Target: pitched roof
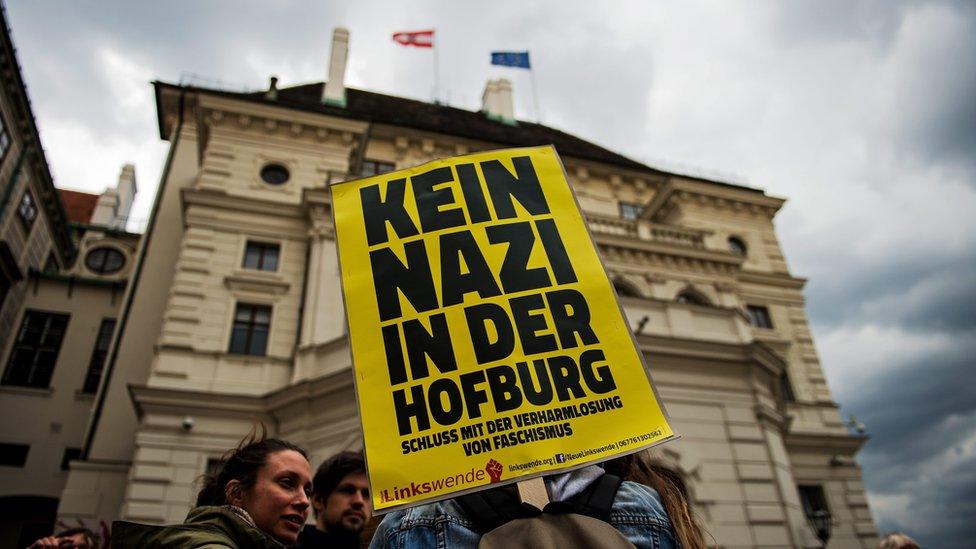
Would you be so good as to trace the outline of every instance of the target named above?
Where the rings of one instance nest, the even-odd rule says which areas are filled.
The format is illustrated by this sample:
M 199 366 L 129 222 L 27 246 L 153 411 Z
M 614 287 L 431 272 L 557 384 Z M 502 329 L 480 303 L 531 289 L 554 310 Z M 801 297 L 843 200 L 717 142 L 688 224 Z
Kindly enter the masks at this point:
M 268 98 L 264 92 L 245 93 L 186 86 L 187 89 L 223 96 L 382 124 L 401 126 L 477 140 L 517 146 L 554 145 L 562 155 L 607 163 L 643 172 L 666 174 L 607 149 L 559 130 L 531 122 L 519 121 L 514 125 L 490 119 L 483 113 L 363 90 L 346 88 L 347 105 L 343 107 L 322 103 L 321 99 L 324 82 L 318 82 L 279 89 L 275 99 Z M 171 84 L 156 81 L 157 93 L 161 87 L 180 88 Z M 165 138 L 165 131 L 160 125 L 161 137 Z
M 309 83 L 278 89 L 275 99 L 269 98 L 266 92 L 238 92 L 187 85 L 182 86 L 156 81 L 157 106 L 161 106 L 160 95 L 163 89 L 195 91 L 231 98 L 354 119 L 374 123 L 401 126 L 476 140 L 520 147 L 526 146 L 553 145 L 561 155 L 579 159 L 596 161 L 654 175 L 672 176 L 676 174 L 648 166 L 598 145 L 557 129 L 524 120 L 511 124 L 488 118 L 485 113 L 346 87 L 346 103 L 344 107 L 321 102 L 324 82 Z M 759 189 L 693 176 L 686 177 L 743 190 L 762 193 Z M 158 112 L 160 137 L 166 140 L 167 134 L 160 108 Z
M 312 83 L 278 90 L 277 102 L 299 108 L 311 107 L 324 112 L 332 110 L 339 114 L 377 123 L 401 126 L 473 139 L 519 146 L 554 145 L 561 154 L 578 158 L 598 161 L 640 171 L 654 172 L 658 171 L 600 146 L 564 132 L 544 125 L 523 121 L 511 124 L 489 119 L 484 113 L 351 88 L 346 89 L 347 106 L 343 108 L 326 105 L 321 102 L 323 83 Z M 248 94 L 252 97 L 264 98 L 264 92 Z
M 65 189 L 57 189 L 67 215 L 69 222 L 88 223 L 90 220 L 99 199 L 99 195 Z

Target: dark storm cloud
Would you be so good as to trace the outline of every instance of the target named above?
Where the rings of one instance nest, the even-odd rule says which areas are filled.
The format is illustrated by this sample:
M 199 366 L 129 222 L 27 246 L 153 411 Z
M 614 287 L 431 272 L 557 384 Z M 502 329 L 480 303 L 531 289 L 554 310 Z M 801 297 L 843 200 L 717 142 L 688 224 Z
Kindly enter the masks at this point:
M 106 50 L 116 51 L 141 64 L 155 78 L 176 82 L 191 75 L 202 75 L 213 83 L 235 88 L 253 88 L 265 85 L 269 74 L 256 74 L 248 62 L 248 54 L 257 53 L 278 60 L 282 67 L 312 59 L 321 66 L 323 76 L 332 27 L 339 24 L 336 10 L 321 4 L 310 4 L 301 10 L 309 21 L 317 21 L 318 25 L 296 25 L 294 11 L 273 9 L 276 3 L 258 2 L 188 2 L 154 3 L 112 2 L 107 3 L 71 2 L 54 5 L 42 2 L 16 2 L 8 8 L 15 39 L 22 43 L 28 36 L 58 36 L 62 39 L 31 41 L 33 48 L 20 52 L 21 62 L 32 79 L 57 85 L 39 86 L 31 91 L 35 101 L 46 105 L 43 114 L 51 118 L 74 119 L 95 126 L 112 126 L 113 118 L 105 116 L 110 87 L 118 84 L 105 74 L 105 59 L 98 54 Z M 53 97 L 62 95 L 69 88 L 75 101 L 56 101 Z M 97 105 L 102 108 L 78 109 L 77 105 Z M 120 131 L 126 130 L 126 121 L 117 121 Z M 147 97 L 151 95 L 150 82 L 145 82 Z M 279 8 L 287 8 L 287 3 L 277 3 Z
M 891 364 L 891 374 L 877 381 L 874 386 L 860 387 L 848 393 L 846 407 L 867 425 L 874 438 L 869 447 L 871 454 L 877 453 L 877 459 L 883 463 L 912 463 L 959 442 L 960 437 L 973 436 L 972 432 L 961 432 L 953 429 L 952 418 L 970 415 L 976 412 L 976 393 L 956 390 L 959 384 L 968 381 L 976 364 L 976 341 L 971 340 L 956 347 L 929 355 L 923 359 Z M 909 479 L 895 478 L 890 480 L 891 486 Z
M 840 325 L 855 325 L 869 322 L 881 325 L 896 326 L 923 332 L 944 332 L 955 333 L 976 329 L 976 251 L 968 251 L 962 255 L 922 254 L 900 257 L 883 257 L 877 262 L 866 262 L 839 251 L 835 254 L 834 261 L 845 265 L 844 276 L 832 276 L 826 272 L 812 279 L 807 292 L 809 301 L 808 310 L 814 322 L 826 329 Z
M 855 387 L 846 387 L 844 393 L 844 410 L 855 414 L 867 427 L 871 439 L 859 455 L 865 483 L 871 494 L 880 531 L 905 530 L 930 547 L 965 547 L 976 534 L 976 525 L 968 517 L 975 516 L 976 468 L 976 393 L 958 388 L 971 384 L 972 371 L 976 364 L 976 331 L 970 331 L 960 338 L 961 342 L 947 349 L 930 353 L 921 358 L 893 361 L 886 369 L 887 375 L 873 378 L 870 383 Z M 886 497 L 906 500 L 894 513 L 884 513 Z
M 774 16 L 770 18 L 770 26 L 785 46 L 818 44 L 827 45 L 849 42 L 865 43 L 880 62 L 898 55 L 899 39 L 911 38 L 921 19 L 938 19 L 945 37 L 924 36 L 930 40 L 927 47 L 915 53 L 920 58 L 908 60 L 913 64 L 903 73 L 893 66 L 895 82 L 877 82 L 888 91 L 890 102 L 898 108 L 883 125 L 901 154 L 915 157 L 922 165 L 948 161 L 972 171 L 976 168 L 976 55 L 971 54 L 976 50 L 976 3 L 964 1 L 880 0 L 853 2 L 843 0 L 828 0 L 819 2 L 795 2 L 778 4 Z

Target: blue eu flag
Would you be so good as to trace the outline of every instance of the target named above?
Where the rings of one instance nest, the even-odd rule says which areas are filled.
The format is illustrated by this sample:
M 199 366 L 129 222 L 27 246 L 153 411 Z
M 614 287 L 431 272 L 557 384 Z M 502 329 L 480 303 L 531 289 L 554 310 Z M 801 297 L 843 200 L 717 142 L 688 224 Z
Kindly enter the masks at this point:
M 524 68 L 530 69 L 529 52 L 525 51 L 526 52 L 491 52 L 491 64 Z

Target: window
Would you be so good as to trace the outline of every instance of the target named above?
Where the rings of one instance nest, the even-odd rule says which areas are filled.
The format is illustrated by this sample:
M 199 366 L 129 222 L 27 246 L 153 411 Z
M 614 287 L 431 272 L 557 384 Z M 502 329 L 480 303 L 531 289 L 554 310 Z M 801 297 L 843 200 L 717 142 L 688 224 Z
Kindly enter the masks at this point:
M 784 371 L 779 379 L 780 389 L 783 398 L 785 402 L 796 402 L 795 392 L 794 394 L 788 374 Z
M 800 499 L 806 517 L 811 520 L 819 514 L 823 514 L 830 515 L 826 500 L 825 494 L 822 486 L 816 485 L 800 485 L 798 488 Z
M 708 300 L 699 294 L 689 290 L 684 290 L 676 296 L 675 301 L 680 304 L 687 304 L 703 306 L 709 306 L 710 304 Z
M 743 240 L 736 236 L 730 236 L 727 241 L 730 252 L 735 255 L 743 257 L 747 255 L 747 248 Z
M 641 297 L 639 291 L 627 282 L 619 279 L 613 281 L 613 286 L 619 297 Z
M 643 207 L 639 204 L 624 202 L 619 203 L 620 218 L 627 220 L 635 220 L 639 218 L 641 213 L 642 213 Z
M 285 183 L 290 179 L 290 174 L 287 168 L 281 164 L 271 163 L 264 166 L 261 170 L 260 174 L 261 178 L 265 183 L 277 186 Z
M 111 274 L 119 271 L 123 266 L 125 262 L 125 256 L 119 251 L 113 248 L 103 246 L 93 249 L 86 254 L 85 261 L 86 267 L 93 272 L 99 274 Z
M 1 263 L 0 265 L 0 311 L 2 311 L 3 305 L 6 297 L 12 285 L 12 282 L 10 278 L 7 274 Z
M 832 519 L 827 503 L 823 488 L 818 485 L 799 485 L 798 491 L 804 512 L 809 523 L 812 528 L 825 547 L 831 535 Z
M 5 443 L 0 443 L 0 465 L 14 467 L 23 467 L 26 463 L 30 447 L 29 445 Z
M 27 310 L 18 333 L 2 380 L 2 384 L 44 388 L 48 387 L 69 319 L 68 315 Z
M 81 456 L 81 448 L 66 448 L 63 454 L 62 461 L 61 460 L 60 470 L 65 471 L 69 470 L 70 461 L 79 459 Z
M 238 303 L 235 313 L 229 352 L 237 354 L 264 356 L 266 352 L 271 316 L 271 307 L 264 305 L 254 305 Z
M 767 307 L 763 306 L 747 305 L 747 312 L 750 323 L 753 327 L 767 329 L 772 329 L 773 325 L 769 311 Z
M 103 319 L 101 323 L 88 369 L 82 390 L 83 393 L 90 394 L 96 393 L 100 382 L 109 348 L 116 323 L 116 319 Z
M 395 165 L 391 163 L 371 160 L 364 160 L 361 167 L 360 176 L 365 177 L 391 172 L 395 169 Z
M 29 231 L 33 224 L 38 212 L 34 198 L 28 189 L 23 195 L 17 209 L 18 215 L 25 230 Z
M 278 244 L 264 243 L 248 241 L 246 246 L 243 264 L 243 268 L 267 271 L 277 271 L 279 252 L 280 248 Z
M 10 138 L 9 133 L 6 127 L 4 120 L 0 116 L 0 162 L 4 158 L 10 147 Z

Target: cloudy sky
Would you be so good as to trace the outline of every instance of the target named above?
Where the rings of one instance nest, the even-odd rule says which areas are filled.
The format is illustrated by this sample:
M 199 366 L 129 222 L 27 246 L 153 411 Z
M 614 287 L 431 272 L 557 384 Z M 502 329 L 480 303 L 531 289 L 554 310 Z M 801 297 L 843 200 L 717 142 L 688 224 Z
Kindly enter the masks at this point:
M 811 0 L 806 2 L 651 1 L 607 3 L 577 1 L 401 2 L 178 1 L 162 3 L 9 0 L 8 17 L 56 182 L 61 186 L 97 192 L 114 181 L 122 162 L 136 162 L 141 192 L 134 216 L 145 219 L 167 147 L 158 140 L 150 81 L 189 78 L 237 89 L 265 87 L 271 74 L 284 85 L 325 79 L 331 28 L 344 24 L 351 32 L 348 85 L 429 101 L 434 88 L 432 52 L 395 46 L 389 39 L 392 31 L 437 28 L 442 101 L 477 110 L 485 80 L 504 75 L 514 80 L 518 117 L 536 120 L 528 72 L 489 66 L 492 49 L 530 49 L 542 121 L 659 167 L 698 173 L 759 187 L 789 200 L 776 222 L 793 273 L 810 278 L 806 293 L 818 348 L 837 402 L 864 422 L 872 438 L 860 455 L 874 515 L 881 531 L 900 529 L 917 536 L 927 547 L 960 547 L 976 533 L 976 392 L 972 377 L 976 351 L 976 2 Z

